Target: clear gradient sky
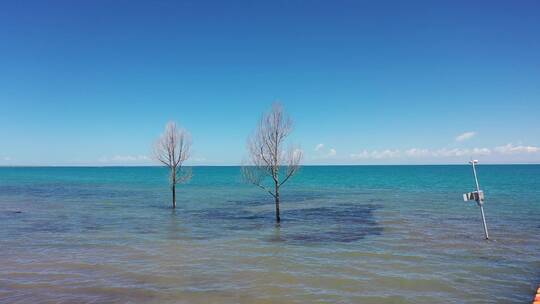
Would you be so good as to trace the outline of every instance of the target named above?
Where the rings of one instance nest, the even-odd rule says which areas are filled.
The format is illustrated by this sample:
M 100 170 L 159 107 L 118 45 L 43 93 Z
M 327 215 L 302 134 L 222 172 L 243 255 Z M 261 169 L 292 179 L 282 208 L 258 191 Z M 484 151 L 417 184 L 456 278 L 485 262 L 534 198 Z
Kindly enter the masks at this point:
M 269 109 L 273 101 L 279 100 L 294 119 L 296 128 L 291 140 L 305 151 L 305 164 L 379 164 L 464 163 L 472 157 L 487 163 L 540 163 L 540 1 L 194 1 L 1 1 L 0 6 L 0 165 L 123 165 L 150 164 L 151 146 L 168 120 L 174 120 L 191 131 L 193 138 L 193 164 L 237 165 L 245 156 L 245 142 L 263 112 Z

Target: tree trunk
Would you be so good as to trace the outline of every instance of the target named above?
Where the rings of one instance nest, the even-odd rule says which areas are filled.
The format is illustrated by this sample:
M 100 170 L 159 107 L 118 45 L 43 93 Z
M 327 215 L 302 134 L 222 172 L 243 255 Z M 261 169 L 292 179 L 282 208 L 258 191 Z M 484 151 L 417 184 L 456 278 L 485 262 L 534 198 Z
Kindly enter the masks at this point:
M 275 190 L 275 200 L 276 218 L 276 222 L 279 223 L 280 223 L 280 205 L 279 207 L 280 201 L 279 191 L 279 187 L 276 183 Z
M 172 206 L 174 210 L 176 207 L 176 167 L 172 167 L 171 170 L 171 178 L 172 186 L 171 184 L 172 194 Z
M 173 183 L 172 188 L 172 203 L 173 209 L 176 208 L 176 183 Z

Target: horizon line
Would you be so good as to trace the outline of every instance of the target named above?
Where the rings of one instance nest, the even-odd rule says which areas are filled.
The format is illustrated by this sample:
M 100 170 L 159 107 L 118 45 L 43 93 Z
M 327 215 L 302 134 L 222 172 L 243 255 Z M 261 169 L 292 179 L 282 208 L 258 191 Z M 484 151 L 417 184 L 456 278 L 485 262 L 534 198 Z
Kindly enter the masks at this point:
M 153 165 L 0 165 L 0 168 L 78 168 L 136 168 L 164 168 L 167 166 Z M 432 164 L 424 163 L 422 164 L 311 164 L 299 165 L 302 167 L 334 167 L 357 166 L 457 166 L 470 165 L 467 163 L 436 163 Z M 183 167 L 241 167 L 245 165 L 230 165 L 227 164 L 223 165 L 186 165 Z M 493 163 L 480 163 L 480 165 L 540 165 L 540 163 Z

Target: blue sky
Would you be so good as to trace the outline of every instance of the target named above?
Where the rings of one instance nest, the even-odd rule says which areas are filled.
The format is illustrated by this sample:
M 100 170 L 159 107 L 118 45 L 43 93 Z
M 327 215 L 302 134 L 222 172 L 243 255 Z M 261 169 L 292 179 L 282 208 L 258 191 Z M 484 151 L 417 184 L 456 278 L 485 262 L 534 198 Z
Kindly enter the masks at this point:
M 0 165 L 122 165 L 151 164 L 151 147 L 168 120 L 175 120 L 193 134 L 193 155 L 191 164 L 238 165 L 246 155 L 245 142 L 262 114 L 278 99 L 296 122 L 290 142 L 302 146 L 305 164 L 382 164 L 461 163 L 473 158 L 492 163 L 540 163 L 540 1 L 257 1 L 253 2 L 157 1 L 2 1 L 0 9 Z

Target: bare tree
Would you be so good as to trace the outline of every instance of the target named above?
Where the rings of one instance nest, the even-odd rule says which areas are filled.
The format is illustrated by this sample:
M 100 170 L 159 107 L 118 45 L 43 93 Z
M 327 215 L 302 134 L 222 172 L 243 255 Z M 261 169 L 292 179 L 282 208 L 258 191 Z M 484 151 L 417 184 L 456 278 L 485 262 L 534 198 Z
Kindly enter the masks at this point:
M 191 171 L 183 166 L 183 163 L 190 157 L 191 137 L 187 130 L 177 127 L 176 122 L 168 122 L 164 132 L 155 143 L 154 148 L 154 158 L 165 166 L 170 169 L 170 182 L 172 194 L 172 207 L 176 209 L 176 185 L 190 180 L 192 175 Z
M 249 154 L 249 161 L 242 169 L 243 176 L 246 181 L 255 185 L 266 191 L 274 198 L 275 202 L 276 221 L 280 223 L 280 187 L 292 177 L 299 170 L 303 152 L 290 146 L 286 152 L 284 147 L 286 139 L 293 129 L 293 125 L 292 121 L 284 111 L 282 105 L 275 103 L 270 112 L 263 115 L 261 119 L 254 135 L 248 139 L 247 146 Z M 266 185 L 269 181 L 270 186 Z

